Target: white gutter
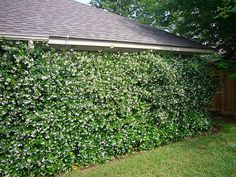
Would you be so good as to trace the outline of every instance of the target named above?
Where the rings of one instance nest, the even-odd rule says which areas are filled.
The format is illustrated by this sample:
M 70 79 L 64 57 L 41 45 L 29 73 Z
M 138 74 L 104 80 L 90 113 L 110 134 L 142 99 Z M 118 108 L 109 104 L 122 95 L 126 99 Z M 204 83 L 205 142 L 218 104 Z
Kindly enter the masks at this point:
M 124 49 L 122 50 L 128 49 L 132 52 L 132 49 L 141 50 L 151 50 L 170 51 L 178 52 L 199 53 L 214 53 L 214 50 L 209 49 L 193 48 L 182 47 L 168 46 L 159 45 L 147 44 L 132 43 L 124 42 L 107 41 L 83 39 L 79 39 L 61 38 L 63 39 L 58 38 L 54 38 L 42 36 L 36 36 L 16 35 L 0 34 L 0 37 L 3 37 L 10 40 L 23 40 L 44 41 L 48 41 L 48 44 L 54 45 L 75 46 L 87 48 L 92 50 L 94 48 L 100 48 L 105 50 L 106 48 L 110 50 L 115 49 Z
M 121 49 L 137 49 L 142 50 L 142 49 L 146 50 L 150 49 L 151 50 L 169 51 L 182 52 L 201 53 L 214 53 L 214 50 L 208 49 L 193 48 L 181 47 L 169 46 L 155 45 L 149 44 L 129 43 L 123 42 L 103 41 L 95 40 L 75 39 L 59 39 L 49 38 L 48 44 L 57 45 L 66 45 L 73 46 L 90 47 L 114 49 L 116 48 Z
M 48 41 L 49 39 L 49 37 L 42 36 L 38 35 L 37 36 L 17 35 L 1 34 L 0 33 L 0 37 L 2 37 L 9 40 L 26 40 L 26 41 L 30 40 L 37 41 Z

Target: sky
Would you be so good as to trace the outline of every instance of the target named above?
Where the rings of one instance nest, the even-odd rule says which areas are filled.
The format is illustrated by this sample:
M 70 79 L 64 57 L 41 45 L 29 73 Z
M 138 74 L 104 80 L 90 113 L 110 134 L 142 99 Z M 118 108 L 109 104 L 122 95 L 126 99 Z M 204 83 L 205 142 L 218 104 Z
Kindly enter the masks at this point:
M 90 0 L 75 0 L 77 1 L 85 4 L 89 4 Z

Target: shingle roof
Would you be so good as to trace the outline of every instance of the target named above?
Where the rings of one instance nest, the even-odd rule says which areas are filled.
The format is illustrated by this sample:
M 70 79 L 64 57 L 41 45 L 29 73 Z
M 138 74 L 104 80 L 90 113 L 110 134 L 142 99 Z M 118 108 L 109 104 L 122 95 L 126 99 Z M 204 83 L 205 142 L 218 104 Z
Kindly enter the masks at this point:
M 98 40 L 113 41 L 137 43 L 170 46 L 186 47 L 191 48 L 210 49 L 205 46 L 197 44 L 191 41 L 158 29 L 145 25 L 140 24 L 127 18 L 108 12 L 71 0 L 0 0 L 0 35 L 13 35 L 36 36 L 40 36 L 48 38 L 51 37 L 66 37 L 68 34 L 71 38 L 80 39 L 87 39 Z

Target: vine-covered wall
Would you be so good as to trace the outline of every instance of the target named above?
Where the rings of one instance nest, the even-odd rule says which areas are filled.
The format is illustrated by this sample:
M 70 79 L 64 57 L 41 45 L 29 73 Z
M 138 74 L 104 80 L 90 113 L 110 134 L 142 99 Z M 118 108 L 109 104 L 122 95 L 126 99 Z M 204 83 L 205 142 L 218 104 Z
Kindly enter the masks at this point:
M 0 168 L 0 176 L 31 176 L 54 175 L 68 170 L 75 164 L 82 166 L 98 163 L 103 163 L 115 157 L 129 152 L 153 148 L 171 142 L 177 141 L 187 136 L 192 136 L 201 132 L 208 131 L 211 126 L 211 122 L 206 111 L 209 106 L 217 85 L 217 80 L 212 76 L 212 72 L 202 57 L 184 58 L 167 54 L 156 54 L 151 52 L 133 53 L 88 52 L 68 51 L 56 51 L 37 44 L 36 46 L 22 42 L 9 42 L 1 41 L 0 48 Z

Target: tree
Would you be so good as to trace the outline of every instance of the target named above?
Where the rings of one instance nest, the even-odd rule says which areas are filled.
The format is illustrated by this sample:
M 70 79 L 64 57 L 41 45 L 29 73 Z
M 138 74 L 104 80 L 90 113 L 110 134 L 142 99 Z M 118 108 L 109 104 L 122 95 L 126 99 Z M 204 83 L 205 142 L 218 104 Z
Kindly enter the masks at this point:
M 227 57 L 235 57 L 236 43 L 236 0 L 166 0 L 92 0 L 91 3 L 94 6 L 125 16 L 143 23 L 152 25 L 152 26 L 167 30 L 174 33 L 204 44 L 216 47 L 217 51 Z

